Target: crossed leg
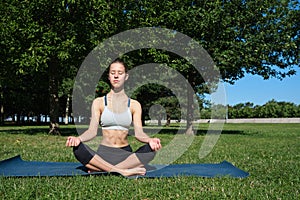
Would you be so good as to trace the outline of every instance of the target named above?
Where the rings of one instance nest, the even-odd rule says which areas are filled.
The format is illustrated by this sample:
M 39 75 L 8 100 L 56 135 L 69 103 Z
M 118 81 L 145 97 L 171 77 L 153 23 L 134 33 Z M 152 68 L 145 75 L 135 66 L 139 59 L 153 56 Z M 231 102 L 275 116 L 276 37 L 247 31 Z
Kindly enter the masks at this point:
M 123 169 L 145 168 L 144 165 L 149 163 L 154 157 L 155 153 L 151 148 L 149 144 L 145 144 L 138 149 L 134 152 L 132 152 L 132 150 L 130 146 L 126 146 L 126 147 L 120 149 L 118 148 L 114 148 L 101 145 L 99 147 L 97 151 L 98 152 L 97 154 L 101 159 L 106 160 L 110 160 L 109 164 L 110 163 L 116 167 L 116 168 Z
M 124 176 L 141 175 L 145 175 L 146 171 L 146 170 L 142 165 L 141 163 L 137 163 L 139 164 L 135 166 L 130 163 L 130 160 L 132 159 L 127 160 L 127 159 L 121 163 L 115 166 L 109 163 L 104 160 L 99 156 L 98 155 L 94 155 L 94 157 L 90 160 L 88 164 L 84 165 L 88 168 L 93 171 L 99 171 L 116 172 L 121 174 Z M 135 160 L 134 158 L 131 160 Z
M 81 142 L 79 146 L 73 148 L 74 154 L 77 159 L 78 160 L 89 169 L 90 173 L 92 171 L 102 171 L 113 172 L 117 172 L 125 176 L 138 175 L 145 175 L 146 171 L 142 164 L 139 160 L 135 153 L 133 153 L 126 158 L 126 159 L 122 161 L 118 164 L 114 165 L 106 161 L 87 146 L 82 143 Z

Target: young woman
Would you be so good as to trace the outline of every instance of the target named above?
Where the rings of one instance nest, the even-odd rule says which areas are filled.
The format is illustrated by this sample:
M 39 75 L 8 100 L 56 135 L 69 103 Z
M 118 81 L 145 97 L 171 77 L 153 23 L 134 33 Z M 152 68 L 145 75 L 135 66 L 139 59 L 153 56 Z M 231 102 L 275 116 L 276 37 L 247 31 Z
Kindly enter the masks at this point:
M 111 90 L 106 96 L 97 98 L 93 101 L 91 109 L 91 119 L 89 127 L 83 134 L 77 137 L 69 136 L 65 145 L 68 146 L 73 147 L 74 154 L 77 159 L 91 171 L 98 171 L 117 172 L 125 176 L 138 175 L 145 175 L 146 171 L 145 165 L 151 161 L 155 157 L 155 152 L 162 148 L 159 138 L 151 138 L 143 132 L 141 117 L 142 111 L 140 103 L 138 101 L 128 98 L 124 90 L 124 83 L 128 78 L 127 67 L 123 61 L 118 58 L 109 65 L 109 79 L 111 86 Z M 133 123 L 135 136 L 137 140 L 146 144 L 138 149 L 137 151 L 133 152 L 127 140 L 128 132 L 131 123 Z M 102 134 L 103 136 L 97 152 L 94 151 L 84 144 L 84 142 L 89 141 L 96 137 L 99 124 L 102 126 Z

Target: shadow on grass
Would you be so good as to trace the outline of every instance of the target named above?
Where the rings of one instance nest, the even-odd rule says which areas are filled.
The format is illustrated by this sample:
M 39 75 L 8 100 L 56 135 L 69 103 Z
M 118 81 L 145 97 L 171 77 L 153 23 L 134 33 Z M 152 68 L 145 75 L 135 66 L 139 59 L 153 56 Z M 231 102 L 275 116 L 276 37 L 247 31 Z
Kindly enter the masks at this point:
M 161 129 L 154 128 L 148 127 L 144 127 L 144 131 L 147 133 L 152 134 L 158 133 L 156 134 L 167 134 L 171 135 L 180 134 L 185 134 L 185 129 L 183 128 L 176 128 L 170 127 L 172 128 L 164 127 Z M 242 135 L 247 135 L 249 134 L 245 132 L 240 130 L 222 130 L 221 134 Z M 194 131 L 196 134 L 197 135 L 205 135 L 209 132 L 208 131 L 207 129 L 199 129 Z M 219 130 L 210 130 L 210 133 L 214 133 L 218 134 L 220 133 Z
M 49 132 L 49 128 L 45 127 L 39 127 L 35 126 L 31 127 L 28 126 L 24 127 L 14 127 L 2 129 L 0 127 L 0 133 L 3 132 L 3 133 L 12 134 L 22 134 L 31 135 L 44 134 L 48 134 Z M 60 136 L 78 135 L 78 131 L 80 134 L 82 133 L 87 129 L 81 128 L 83 129 L 76 129 L 75 127 L 65 128 L 66 127 L 58 129 L 60 130 Z M 49 134 L 52 135 L 54 134 Z
M 2 130 L 0 126 L 0 133 L 3 132 L 3 133 L 12 134 L 25 134 L 29 135 L 44 134 L 48 134 L 49 132 L 49 128 L 45 126 L 37 127 L 39 126 L 31 126 L 33 127 L 28 126 L 24 127 L 13 126 L 11 127 L 5 127 L 7 128 L 3 129 Z M 174 127 L 149 127 L 145 126 L 144 128 L 144 132 L 150 135 L 157 134 L 167 134 L 169 135 L 182 134 L 186 133 L 184 128 Z M 87 128 L 83 128 L 67 127 L 62 127 L 64 128 L 60 128 L 60 130 L 61 136 L 78 135 L 82 134 L 86 129 Z M 241 130 L 222 130 L 221 134 L 240 135 L 248 135 L 250 134 L 246 132 Z M 207 129 L 198 129 L 200 130 L 195 130 L 196 135 L 205 135 L 209 132 L 208 131 Z M 210 130 L 210 133 L 214 133 L 219 134 L 219 131 L 215 130 Z M 130 135 L 134 135 L 134 131 L 131 127 L 129 134 Z M 101 130 L 99 127 L 98 135 L 100 135 L 101 134 Z

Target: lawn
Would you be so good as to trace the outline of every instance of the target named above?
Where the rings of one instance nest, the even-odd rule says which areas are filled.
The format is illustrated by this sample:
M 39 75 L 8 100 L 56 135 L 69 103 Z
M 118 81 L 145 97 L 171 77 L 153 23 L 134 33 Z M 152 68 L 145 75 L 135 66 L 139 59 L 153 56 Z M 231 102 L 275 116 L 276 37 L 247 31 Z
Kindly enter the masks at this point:
M 0 199 L 102 199 L 138 199 L 142 200 L 163 199 L 299 199 L 300 195 L 300 124 L 225 124 L 223 131 L 217 143 L 210 154 L 201 160 L 198 156 L 200 147 L 205 135 L 201 134 L 197 135 L 188 150 L 175 163 L 216 163 L 226 160 L 238 167 L 250 173 L 249 177 L 242 179 L 225 177 L 219 178 L 182 177 L 170 178 L 140 179 L 129 179 L 118 176 L 93 176 L 16 178 L 6 178 L 0 177 Z M 77 134 L 73 126 L 62 126 L 62 136 L 47 135 L 48 127 L 14 127 L 0 127 L 0 161 L 16 155 L 21 155 L 24 160 L 76 162 L 71 149 L 64 146 L 66 135 Z M 165 146 L 174 136 L 174 128 L 165 128 L 156 136 L 160 138 Z M 198 133 L 204 133 L 208 129 L 208 124 L 200 124 Z M 134 147 L 139 145 L 134 138 L 130 137 Z M 95 142 L 89 145 L 97 146 Z M 147 126 L 148 131 L 153 130 Z

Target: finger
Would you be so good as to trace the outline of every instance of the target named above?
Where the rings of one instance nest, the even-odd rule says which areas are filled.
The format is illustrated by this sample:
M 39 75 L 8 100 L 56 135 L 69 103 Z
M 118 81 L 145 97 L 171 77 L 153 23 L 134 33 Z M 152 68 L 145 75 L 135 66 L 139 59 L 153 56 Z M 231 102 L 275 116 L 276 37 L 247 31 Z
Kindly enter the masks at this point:
M 71 137 L 68 137 L 67 142 L 69 146 L 72 139 Z
M 157 149 L 158 151 L 161 147 L 159 144 L 157 147 Z
M 70 138 L 68 138 L 66 142 L 66 146 L 70 146 Z
M 70 146 L 74 146 L 74 142 L 73 138 L 70 138 Z

